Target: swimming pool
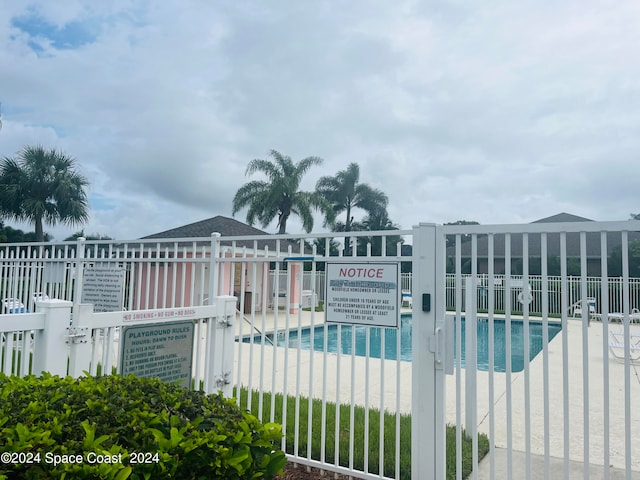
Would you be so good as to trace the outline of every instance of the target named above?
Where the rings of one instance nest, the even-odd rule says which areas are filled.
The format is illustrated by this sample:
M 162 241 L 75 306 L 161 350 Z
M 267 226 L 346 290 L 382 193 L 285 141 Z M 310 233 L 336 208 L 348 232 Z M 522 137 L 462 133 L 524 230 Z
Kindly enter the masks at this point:
M 342 354 L 352 354 L 353 336 L 355 334 L 355 354 L 364 357 L 367 353 L 367 328 L 369 331 L 369 357 L 381 358 L 382 338 L 384 334 L 384 359 L 393 360 L 398 359 L 397 336 L 400 335 L 400 361 L 412 361 L 412 344 L 411 340 L 412 324 L 411 317 L 402 316 L 400 329 L 329 324 L 327 328 L 327 352 L 338 353 L 338 346 Z M 522 371 L 524 367 L 524 322 L 511 320 L 511 358 L 512 372 Z M 506 325 L 504 320 L 494 320 L 494 370 L 498 372 L 506 372 Z M 311 328 L 301 328 L 299 336 L 297 328 L 288 332 L 279 332 L 276 344 L 281 347 L 288 345 L 293 348 L 311 349 Z M 488 370 L 489 355 L 488 350 L 489 322 L 479 320 L 477 329 L 478 333 L 477 358 L 478 370 Z M 530 361 L 543 349 L 543 325 L 539 322 L 529 322 Z M 325 326 L 317 326 L 313 332 L 313 350 L 324 351 Z M 547 328 L 550 342 L 561 329 L 560 324 L 550 323 Z M 465 323 L 463 318 L 462 323 L 462 368 L 465 362 Z M 267 335 L 271 343 L 274 335 Z M 254 342 L 260 342 L 259 336 L 254 338 Z M 249 342 L 250 338 L 244 338 L 243 342 Z

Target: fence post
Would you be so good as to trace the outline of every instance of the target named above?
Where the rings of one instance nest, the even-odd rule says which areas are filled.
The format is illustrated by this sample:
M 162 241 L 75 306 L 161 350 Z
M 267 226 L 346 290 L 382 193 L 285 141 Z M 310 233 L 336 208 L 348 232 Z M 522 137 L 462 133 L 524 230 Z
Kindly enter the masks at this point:
M 221 296 L 218 300 L 223 303 L 224 319 L 224 327 L 222 330 L 222 343 L 221 364 L 222 374 L 221 378 L 223 382 L 221 390 L 225 397 L 231 397 L 233 394 L 233 386 L 232 384 L 235 346 L 235 325 L 236 305 L 237 299 L 233 296 Z
M 69 375 L 75 378 L 82 376 L 84 371 L 90 371 L 91 366 L 92 348 L 92 341 L 91 316 L 93 313 L 93 304 L 79 304 L 74 307 L 74 321 L 73 326 L 70 330 L 69 347 L 70 347 L 69 356 Z
M 217 308 L 216 317 L 209 319 L 207 327 L 207 350 L 205 355 L 206 361 L 206 366 L 204 387 L 205 393 L 209 394 L 219 391 L 226 397 L 232 397 L 232 388 L 233 358 L 235 342 L 235 324 L 236 298 L 232 296 L 217 296 L 214 301 Z
M 44 330 L 35 332 L 34 343 L 33 374 L 40 375 L 44 372 L 48 372 L 53 375 L 66 376 L 67 372 L 67 350 L 66 341 L 71 314 L 72 302 L 55 299 L 50 299 L 37 302 L 37 311 L 45 314 L 45 321 Z
M 73 325 L 76 325 L 77 321 L 75 314 L 78 306 L 82 300 L 82 290 L 84 266 L 85 250 L 85 243 L 86 239 L 83 237 L 78 237 L 76 245 L 76 258 L 75 281 L 73 287 L 73 302 L 74 312 Z
M 213 302 L 219 293 L 219 274 L 218 269 L 220 264 L 218 260 L 220 253 L 220 240 L 221 234 L 217 232 L 213 232 L 211 235 L 210 258 L 210 265 L 209 293 L 209 301 Z
M 412 478 L 445 478 L 446 462 L 445 382 L 444 372 L 445 328 L 445 263 L 444 240 L 436 224 L 421 224 L 414 228 L 413 276 L 413 294 L 417 301 L 413 301 L 412 324 L 412 349 L 413 353 L 412 368 Z M 429 309 L 426 302 L 422 301 L 424 295 L 429 295 L 431 300 Z

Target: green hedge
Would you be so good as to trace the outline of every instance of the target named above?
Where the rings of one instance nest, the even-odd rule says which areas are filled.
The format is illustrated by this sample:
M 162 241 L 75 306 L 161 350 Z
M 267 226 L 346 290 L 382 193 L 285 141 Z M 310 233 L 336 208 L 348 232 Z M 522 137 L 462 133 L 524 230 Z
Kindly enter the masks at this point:
M 272 478 L 281 471 L 287 459 L 279 447 L 282 434 L 280 426 L 272 423 L 261 424 L 255 416 L 240 411 L 235 404 L 219 395 L 207 395 L 155 380 L 116 376 L 72 378 L 51 376 L 18 378 L 0 375 L 0 479 L 26 478 L 31 479 L 177 479 L 220 478 L 229 479 Z

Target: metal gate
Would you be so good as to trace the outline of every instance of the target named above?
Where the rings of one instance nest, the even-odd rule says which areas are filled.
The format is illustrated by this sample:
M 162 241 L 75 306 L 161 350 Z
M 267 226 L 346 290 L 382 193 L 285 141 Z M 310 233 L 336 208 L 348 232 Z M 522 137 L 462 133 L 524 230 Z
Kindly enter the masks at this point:
M 219 294 L 230 292 L 238 298 L 238 313 L 234 385 L 238 405 L 252 411 L 263 420 L 281 423 L 285 436 L 281 444 L 291 460 L 299 464 L 361 478 L 410 478 L 411 423 L 411 364 L 401 353 L 410 343 L 411 296 L 406 292 L 402 308 L 404 329 L 326 323 L 325 271 L 331 262 L 354 263 L 380 262 L 399 266 L 395 289 L 401 304 L 400 267 L 410 268 L 411 255 L 402 255 L 402 241 L 411 240 L 411 231 L 349 232 L 347 239 L 344 234 L 293 236 L 223 237 L 219 259 Z
M 640 397 L 640 318 L 637 285 L 630 276 L 639 270 L 640 221 L 484 226 L 449 226 L 421 225 L 414 231 L 413 298 L 413 478 L 463 478 L 463 458 L 471 459 L 471 478 L 640 478 L 640 419 L 635 407 Z M 454 426 L 455 440 L 446 437 L 446 424 Z M 447 457 L 455 458 L 455 471 L 447 463 Z M 559 308 L 550 302 L 559 295 Z

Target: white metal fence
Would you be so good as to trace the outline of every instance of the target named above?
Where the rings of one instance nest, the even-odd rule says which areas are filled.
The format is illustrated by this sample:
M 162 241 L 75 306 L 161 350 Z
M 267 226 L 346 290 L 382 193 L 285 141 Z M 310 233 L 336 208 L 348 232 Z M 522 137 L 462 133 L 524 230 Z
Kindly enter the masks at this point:
M 23 375 L 34 372 L 34 366 L 42 354 L 37 341 L 39 335 L 53 336 L 66 343 L 46 366 L 57 373 L 78 376 L 84 371 L 94 374 L 106 374 L 121 370 L 119 330 L 126 325 L 144 325 L 149 317 L 158 323 L 181 319 L 194 322 L 193 386 L 210 392 L 221 389 L 230 393 L 231 353 L 234 335 L 232 327 L 227 328 L 227 347 L 219 327 L 228 323 L 232 325 L 235 318 L 235 298 L 230 304 L 231 311 L 224 315 L 214 310 L 220 306 L 208 306 L 208 300 L 215 286 L 215 269 L 211 268 L 212 252 L 216 252 L 217 244 L 214 239 L 181 239 L 125 242 L 107 241 L 83 241 L 57 243 L 5 244 L 0 250 L 0 292 L 2 300 L 2 373 Z M 59 329 L 52 333 L 43 326 L 43 317 L 35 306 L 67 300 L 74 310 Z M 225 305 L 231 301 L 221 298 Z
M 112 268 L 122 270 L 124 277 L 122 294 L 119 300 L 121 309 L 132 310 L 204 305 L 209 295 L 209 286 L 212 239 L 173 239 L 165 241 L 143 240 L 129 242 L 107 241 L 86 241 L 51 243 L 5 244 L 0 247 L 0 297 L 3 301 L 2 313 L 11 313 L 15 306 L 33 312 L 36 299 L 51 298 L 68 300 L 76 304 L 83 302 L 83 275 L 88 268 Z
M 562 277 L 554 275 L 547 276 L 548 285 L 547 298 L 549 314 L 559 316 L 562 312 Z M 623 289 L 624 283 L 622 277 L 608 277 L 608 303 L 610 312 L 621 312 L 623 308 Z M 528 275 L 528 289 L 533 296 L 529 312 L 542 314 L 542 275 Z M 569 305 L 568 313 L 571 317 L 579 307 L 581 300 L 581 286 L 582 278 L 578 276 L 567 276 L 567 282 Z M 496 311 L 504 312 L 506 302 L 505 295 L 506 278 L 504 274 L 494 274 L 493 278 L 494 286 L 494 297 L 493 304 Z M 595 303 L 596 313 L 601 311 L 602 298 L 601 277 L 586 276 L 587 294 Z M 478 310 L 487 311 L 489 306 L 488 291 L 489 274 L 478 274 L 477 291 Z M 512 313 L 517 313 L 520 305 L 517 298 L 523 288 L 523 275 L 510 275 Z M 446 278 L 446 304 L 447 310 L 456 310 L 456 300 L 455 273 L 447 273 Z M 640 278 L 629 277 L 628 281 L 631 309 L 640 308 Z M 318 288 L 318 301 L 324 302 L 324 284 L 325 278 L 324 271 L 317 271 L 315 275 Z M 401 273 L 401 287 L 403 291 L 412 292 L 413 277 L 412 273 Z M 305 289 L 310 288 L 311 282 L 311 272 L 307 271 L 304 275 L 303 285 Z M 465 295 L 463 282 L 462 308 L 464 308 Z M 470 274 L 462 274 L 462 279 L 470 277 Z
M 267 250 L 257 245 L 264 237 L 224 237 L 231 244 L 221 249 L 219 292 L 234 291 L 239 300 L 240 320 L 238 324 L 234 383 L 237 391 L 251 392 L 237 396 L 240 405 L 255 412 L 263 421 L 281 421 L 285 435 L 281 446 L 295 462 L 361 478 L 410 478 L 411 466 L 401 453 L 410 451 L 410 364 L 398 357 L 394 360 L 380 358 L 386 347 L 400 348 L 401 336 L 393 329 L 327 325 L 322 307 L 325 286 L 323 272 L 325 262 L 339 260 L 354 262 L 380 261 L 391 262 L 410 261 L 412 257 L 400 257 L 400 245 L 390 244 L 381 235 L 383 250 L 376 255 L 362 245 L 366 242 L 371 245 L 371 233 L 351 233 L 349 241 L 353 246 L 346 252 L 344 238 L 330 238 L 326 235 L 290 236 L 273 236 L 274 242 Z M 236 242 L 254 242 L 254 247 L 237 248 Z M 340 246 L 332 252 L 331 241 L 340 240 Z M 393 236 L 400 235 L 410 236 L 412 232 L 393 232 Z
M 640 385 L 632 362 L 636 353 L 638 284 L 629 275 L 630 234 L 640 230 L 639 222 L 595 223 L 582 224 L 537 224 L 521 226 L 439 226 L 423 224 L 411 231 L 350 233 L 348 239 L 328 235 L 232 237 L 204 239 L 73 242 L 58 244 L 7 245 L 0 250 L 0 290 L 3 299 L 2 334 L 2 372 L 21 375 L 44 368 L 45 312 L 51 299 L 68 300 L 73 309 L 72 325 L 58 320 L 70 344 L 58 360 L 70 358 L 70 373 L 117 369 L 117 336 L 127 314 L 192 309 L 197 331 L 194 347 L 194 382 L 209 391 L 222 385 L 236 396 L 239 405 L 255 412 L 265 421 L 281 421 L 285 435 L 281 446 L 295 462 L 361 478 L 462 478 L 463 430 L 472 436 L 472 475 L 487 478 L 532 478 L 534 470 L 546 478 L 575 477 L 574 468 L 585 478 L 635 478 L 640 466 L 640 421 L 632 406 L 640 394 Z M 413 293 L 412 317 L 401 320 L 400 329 L 327 324 L 323 311 L 325 262 L 336 260 L 352 262 L 413 262 L 413 275 L 401 274 L 399 288 Z M 213 374 L 210 369 L 213 352 L 230 351 L 211 338 L 218 325 L 234 324 L 233 375 Z M 622 278 L 587 276 L 587 248 L 597 241 L 601 270 L 606 273 L 612 239 L 621 245 Z M 560 244 L 561 276 L 550 276 L 542 262 L 542 275 L 529 275 L 531 259 L 547 257 L 547 247 L 552 241 Z M 122 278 L 122 290 L 87 288 L 88 280 L 106 272 L 119 273 L 108 279 Z M 471 241 L 471 275 L 463 273 L 462 238 Z M 478 247 L 486 241 L 487 275 L 477 274 Z M 570 256 L 580 263 L 582 275 L 570 278 L 566 269 Z M 454 259 L 447 265 L 446 236 L 457 238 Z M 414 245 L 414 257 L 402 256 L 397 236 Z M 214 311 L 208 299 L 228 296 L 224 313 Z M 479 433 L 488 437 L 489 453 L 481 463 Z M 577 253 L 566 245 L 571 231 L 579 236 Z M 516 255 L 523 269 L 516 275 L 509 268 Z M 522 351 L 521 368 L 513 369 L 515 350 Z M 522 254 L 511 255 L 512 239 L 520 243 Z M 452 425 L 455 441 L 445 440 L 446 424 Z M 95 300 L 96 312 L 86 312 L 86 298 Z M 540 352 L 531 356 L 531 339 L 536 336 Z M 455 452 L 453 465 L 446 465 L 446 450 Z M 504 274 L 496 274 L 495 258 L 503 262 Z M 504 369 L 497 368 L 496 351 L 503 355 Z M 480 365 L 480 349 L 486 348 L 486 365 Z M 560 327 L 554 338 L 549 327 Z
M 116 312 L 94 313 L 91 304 L 83 304 L 76 307 L 75 315 L 75 326 L 70 327 L 72 302 L 52 299 L 37 301 L 37 313 L 19 313 L 2 315 L 0 325 L 1 373 L 22 376 L 46 371 L 56 375 L 80 377 L 86 372 L 92 375 L 101 375 L 116 372 L 122 373 L 123 363 L 120 347 L 124 339 L 120 338 L 120 330 L 124 327 L 151 325 L 166 326 L 175 325 L 175 321 L 194 322 L 193 345 L 189 345 L 193 358 L 180 359 L 191 370 L 190 386 L 211 393 L 218 391 L 231 395 L 230 377 L 233 367 L 234 322 L 236 301 L 235 297 L 219 297 L 216 305 L 195 307 L 187 309 L 161 309 L 141 310 L 134 312 Z M 160 376 L 162 365 L 145 361 L 155 369 L 142 376 Z M 176 365 L 176 361 L 164 359 L 164 365 Z
M 640 229 L 638 222 L 587 223 L 573 224 L 544 224 L 464 227 L 458 226 L 423 226 L 414 237 L 414 258 L 427 258 L 432 251 L 439 260 L 434 264 L 414 262 L 413 296 L 428 292 L 435 294 L 435 312 L 413 311 L 414 380 L 413 429 L 437 432 L 434 437 L 415 434 L 413 448 L 429 453 L 415 458 L 414 471 L 430 471 L 431 478 L 444 478 L 446 450 L 454 450 L 457 466 L 461 466 L 463 430 L 472 438 L 473 478 L 481 472 L 482 478 L 637 478 L 640 467 L 640 424 L 634 406 L 640 392 L 640 385 L 633 361 L 639 357 L 637 340 L 640 330 L 632 305 L 635 286 L 629 276 L 629 236 Z M 605 276 L 587 278 L 587 251 L 599 250 L 601 272 L 607 272 L 612 241 L 621 246 L 623 275 L 616 286 Z M 561 278 L 553 278 L 547 274 L 546 262 L 542 262 L 542 275 L 535 278 L 527 273 L 533 258 L 547 258 L 547 249 L 552 241 L 560 243 Z M 445 273 L 444 256 L 446 235 L 456 236 L 453 281 Z M 471 238 L 472 275 L 463 275 L 461 248 L 463 235 Z M 511 274 L 512 240 L 518 239 L 523 276 L 516 278 Z M 577 258 L 583 273 L 579 278 L 569 278 L 566 267 L 570 256 Z M 456 426 L 455 446 L 445 441 L 442 417 Z M 478 462 L 482 448 L 477 433 L 487 435 L 489 452 L 483 463 Z M 478 275 L 475 266 L 480 255 L 487 257 L 488 276 Z M 577 252 L 568 249 L 568 235 L 578 235 Z M 579 319 L 570 318 L 572 303 L 580 304 Z M 554 290 L 559 290 L 559 306 L 553 307 Z M 504 277 L 495 274 L 497 264 L 505 268 Z M 451 288 L 456 312 L 446 312 L 451 302 Z M 428 346 L 423 354 L 415 355 L 421 343 Z M 597 298 L 597 309 L 589 306 L 591 298 Z M 417 402 L 426 402 L 425 408 L 416 408 Z M 536 251 L 528 246 L 535 243 L 541 247 Z M 506 365 L 502 371 L 497 368 L 500 361 Z M 552 327 L 561 330 L 553 337 Z M 485 366 L 479 365 L 484 354 Z M 537 289 L 544 293 L 536 298 Z M 487 309 L 478 314 L 479 306 Z M 455 478 L 462 478 L 459 469 Z

